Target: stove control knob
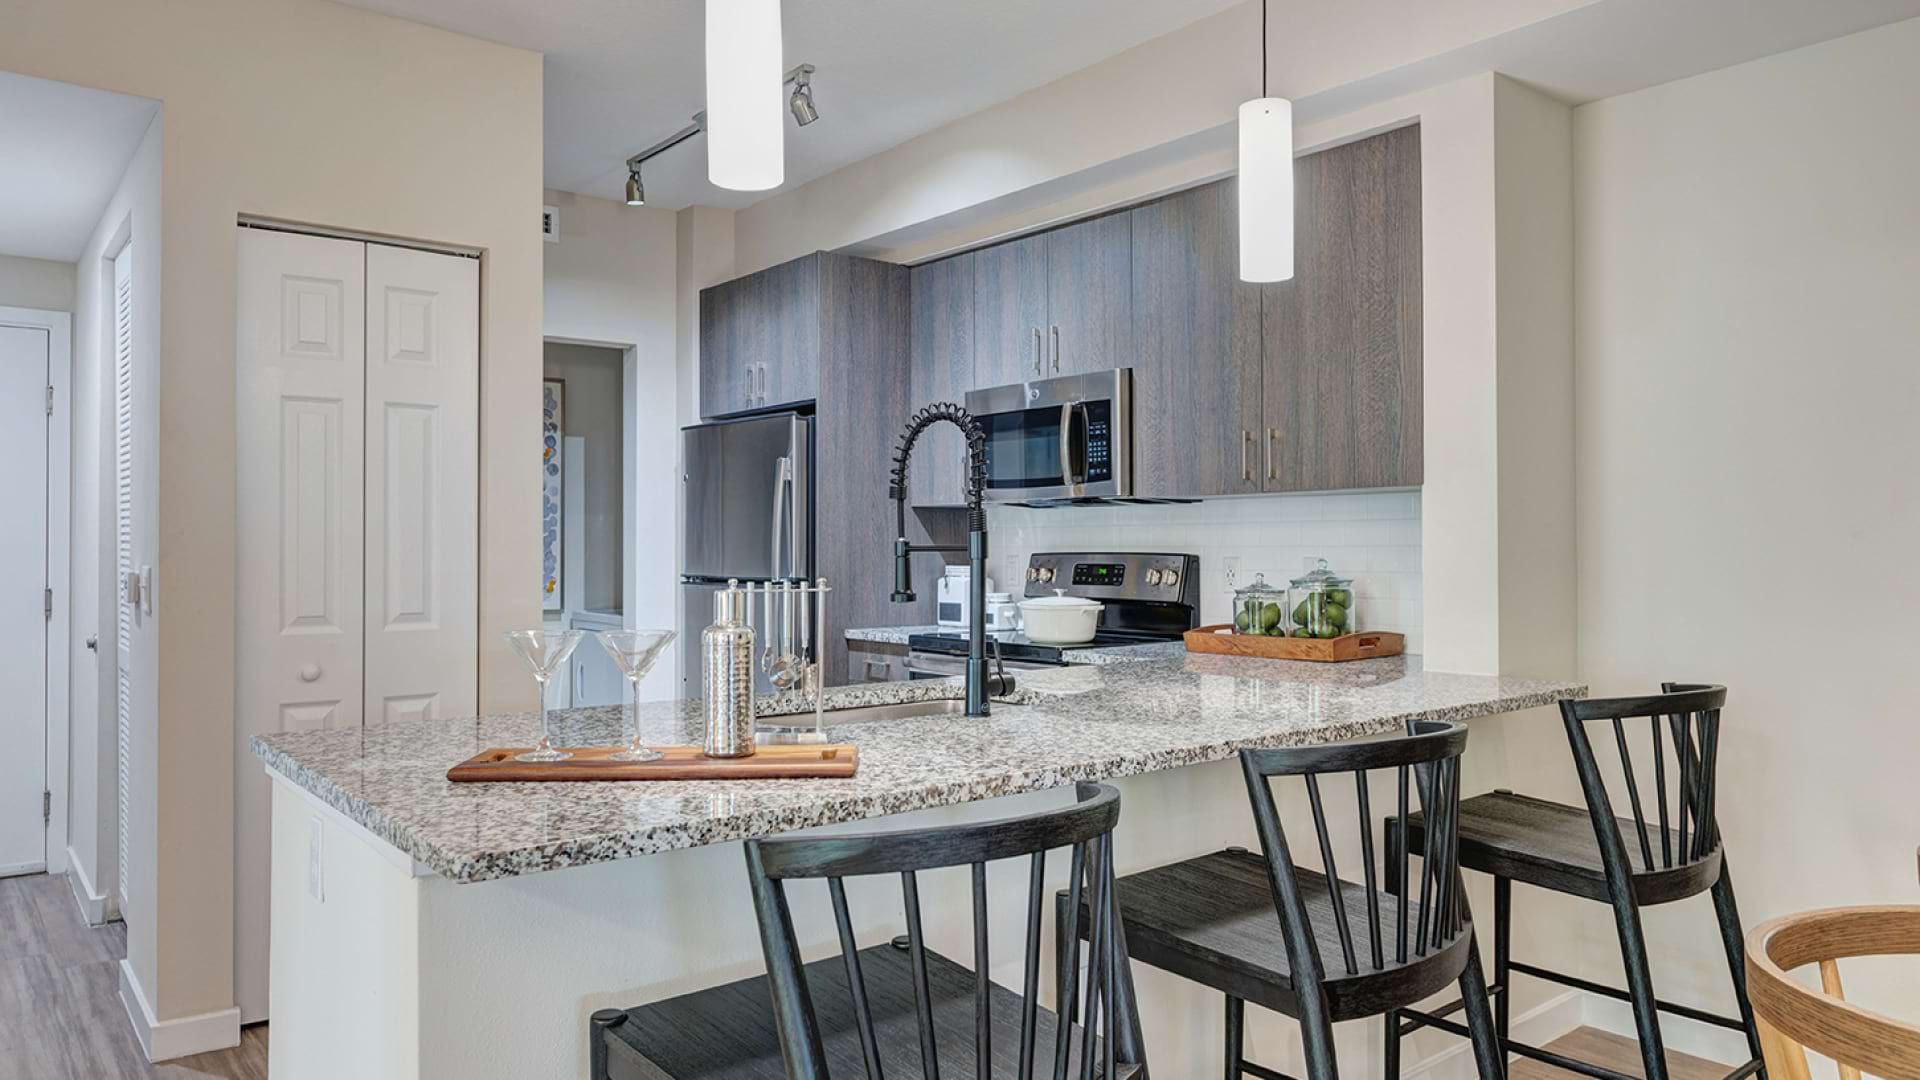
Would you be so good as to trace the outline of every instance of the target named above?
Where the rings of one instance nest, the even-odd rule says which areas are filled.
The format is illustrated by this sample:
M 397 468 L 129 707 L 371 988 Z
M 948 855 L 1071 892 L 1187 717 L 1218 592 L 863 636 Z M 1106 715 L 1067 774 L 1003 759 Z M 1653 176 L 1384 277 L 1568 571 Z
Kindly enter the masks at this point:
M 1039 576 L 1040 572 L 1038 568 L 1030 566 L 1026 572 L 1026 579 L 1031 582 L 1039 580 Z
M 1160 573 L 1160 583 L 1170 588 L 1177 586 L 1180 580 L 1179 572 L 1175 569 L 1169 568 Z M 1152 583 L 1150 574 L 1149 584 Z
M 1050 567 L 1038 567 L 1039 580 L 1044 583 L 1053 581 L 1055 576 L 1054 570 Z
M 1157 569 L 1149 569 L 1145 575 L 1145 584 L 1149 586 L 1154 586 L 1160 584 L 1162 579 L 1161 571 Z

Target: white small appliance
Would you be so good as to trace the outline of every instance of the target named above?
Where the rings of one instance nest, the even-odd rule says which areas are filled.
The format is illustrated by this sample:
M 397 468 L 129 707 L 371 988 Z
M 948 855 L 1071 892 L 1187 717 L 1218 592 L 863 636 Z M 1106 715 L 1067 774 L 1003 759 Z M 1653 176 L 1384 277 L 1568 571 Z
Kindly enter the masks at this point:
M 937 586 L 936 599 L 936 621 L 939 626 L 958 627 L 968 626 L 971 606 L 970 567 L 963 565 L 950 565 L 945 568 Z M 989 577 L 985 584 L 985 591 L 993 592 L 994 581 Z

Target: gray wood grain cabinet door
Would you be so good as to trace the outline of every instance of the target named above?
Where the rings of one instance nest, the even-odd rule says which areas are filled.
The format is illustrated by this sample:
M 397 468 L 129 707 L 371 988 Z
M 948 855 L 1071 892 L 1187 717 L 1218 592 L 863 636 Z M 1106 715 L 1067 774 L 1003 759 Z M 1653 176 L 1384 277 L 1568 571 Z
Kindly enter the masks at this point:
M 1044 369 L 1045 334 L 1048 323 L 1047 278 L 1047 234 L 1039 234 L 975 251 L 975 387 L 986 387 L 1016 383 L 1040 377 Z
M 1422 315 L 1419 128 L 1410 126 L 1303 158 L 1296 162 L 1296 274 L 1291 281 L 1265 285 L 1262 476 L 1266 491 L 1329 490 L 1417 485 L 1423 480 Z
M 1047 244 L 1047 318 L 1043 351 L 1045 376 L 1081 373 L 1133 365 L 1134 353 L 1131 280 L 1132 240 L 1128 213 L 1115 213 L 1044 233 Z
M 966 253 L 911 268 L 911 360 L 910 413 L 937 401 L 963 403 L 966 391 L 975 387 L 975 253 Z M 965 440 L 954 426 L 940 423 L 924 432 L 917 444 L 909 480 L 910 498 L 915 507 L 947 507 L 964 505 Z
M 748 278 L 755 291 L 755 358 L 765 365 L 760 378 L 760 407 L 792 404 L 817 398 L 823 338 L 828 329 L 824 323 L 821 286 L 822 256 L 817 253 L 757 272 Z
M 699 297 L 699 346 L 700 414 L 709 417 L 741 411 L 751 407 L 751 371 L 742 355 L 739 341 L 744 305 L 741 299 L 746 290 L 745 280 L 734 280 L 701 290 Z
M 1229 179 L 1167 197 L 1131 210 L 1135 492 L 1142 496 L 1212 496 L 1261 492 L 1262 411 L 1261 286 L 1239 281 L 1236 181 Z

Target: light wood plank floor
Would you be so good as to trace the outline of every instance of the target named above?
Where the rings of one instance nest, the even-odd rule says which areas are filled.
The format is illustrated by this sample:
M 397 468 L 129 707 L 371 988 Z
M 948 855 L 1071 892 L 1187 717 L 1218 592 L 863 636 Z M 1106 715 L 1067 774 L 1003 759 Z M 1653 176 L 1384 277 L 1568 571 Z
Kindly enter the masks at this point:
M 1637 1077 L 1644 1075 L 1638 1040 L 1588 1027 L 1581 1027 L 1545 1045 L 1547 1049 Z M 1720 1080 L 1732 1067 L 1690 1055 L 1669 1050 L 1666 1055 L 1671 1080 Z M 1582 1075 L 1516 1056 L 1509 1066 L 1509 1080 L 1584 1080 Z
M 157 1078 L 161 1080 L 265 1080 L 267 1073 L 267 1036 L 265 1024 L 244 1029 L 240 1047 L 156 1065 L 147 1064 L 118 995 L 118 961 L 126 955 L 125 925 L 115 922 L 95 929 L 84 925 L 65 877 L 44 874 L 0 879 L 0 1080 L 104 1080 L 108 1078 Z

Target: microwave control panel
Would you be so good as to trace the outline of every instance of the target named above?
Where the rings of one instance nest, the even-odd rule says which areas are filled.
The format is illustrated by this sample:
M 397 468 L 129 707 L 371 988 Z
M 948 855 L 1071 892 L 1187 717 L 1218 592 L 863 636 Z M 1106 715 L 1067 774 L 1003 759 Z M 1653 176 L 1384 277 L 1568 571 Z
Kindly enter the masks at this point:
M 1112 402 L 1108 400 L 1087 401 L 1081 408 L 1087 427 L 1085 483 L 1107 482 L 1113 479 L 1112 444 Z

